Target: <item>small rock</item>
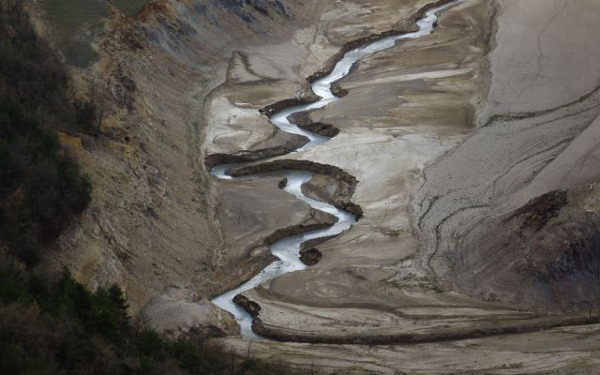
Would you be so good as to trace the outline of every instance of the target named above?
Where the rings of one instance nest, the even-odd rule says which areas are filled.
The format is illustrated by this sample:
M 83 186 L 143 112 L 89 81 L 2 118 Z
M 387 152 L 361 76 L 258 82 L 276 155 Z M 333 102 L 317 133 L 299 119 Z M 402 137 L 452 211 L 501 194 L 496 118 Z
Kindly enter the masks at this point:
M 305 264 L 308 266 L 312 266 L 316 264 L 321 260 L 322 256 L 321 252 L 318 249 L 314 248 L 310 248 L 312 249 L 304 250 L 300 251 L 300 260 Z

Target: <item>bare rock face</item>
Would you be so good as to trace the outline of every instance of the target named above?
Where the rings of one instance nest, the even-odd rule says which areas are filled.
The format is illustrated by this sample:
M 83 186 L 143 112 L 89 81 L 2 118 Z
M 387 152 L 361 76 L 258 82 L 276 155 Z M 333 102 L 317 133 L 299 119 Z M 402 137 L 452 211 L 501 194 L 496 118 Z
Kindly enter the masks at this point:
M 251 22 L 255 20 L 255 18 L 251 16 L 253 10 L 266 15 L 277 12 L 281 15 L 288 15 L 289 12 L 285 5 L 279 0 L 223 0 L 221 1 L 212 1 L 213 4 L 228 9 L 233 10 L 243 21 Z
M 600 196 L 596 184 L 578 188 L 551 192 L 534 199 L 521 208 L 474 229 L 461 240 L 460 247 L 462 251 L 452 274 L 458 287 L 483 299 L 506 301 L 533 309 L 542 308 L 569 311 L 587 312 L 600 297 L 600 254 L 598 241 L 600 237 L 600 219 L 598 203 Z

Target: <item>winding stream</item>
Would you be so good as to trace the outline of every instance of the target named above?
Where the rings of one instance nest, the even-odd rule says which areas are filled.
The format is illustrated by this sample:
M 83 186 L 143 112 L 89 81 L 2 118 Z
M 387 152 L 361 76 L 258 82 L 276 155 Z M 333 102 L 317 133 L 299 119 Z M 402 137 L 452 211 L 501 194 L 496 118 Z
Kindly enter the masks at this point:
M 242 337 L 252 340 L 259 340 L 263 339 L 252 331 L 252 316 L 232 301 L 235 296 L 252 289 L 266 282 L 284 274 L 305 269 L 305 265 L 301 262 L 299 252 L 303 243 L 313 239 L 337 235 L 347 230 L 356 223 L 355 217 L 351 214 L 335 207 L 328 203 L 314 200 L 304 195 L 301 190 L 301 186 L 312 179 L 312 173 L 305 171 L 280 171 L 286 176 L 288 182 L 284 190 L 305 202 L 313 208 L 334 215 L 338 220 L 334 225 L 328 228 L 312 231 L 285 238 L 271 245 L 270 250 L 279 260 L 270 264 L 250 280 L 239 287 L 217 297 L 211 301 L 216 305 L 233 314 L 240 327 Z M 417 21 L 418 31 L 400 35 L 386 37 L 365 46 L 348 51 L 337 63 L 330 74 L 313 82 L 311 86 L 313 92 L 321 98 L 318 102 L 291 107 L 280 111 L 271 117 L 271 122 L 284 132 L 301 135 L 308 138 L 310 142 L 293 152 L 301 152 L 327 142 L 330 138 L 304 130 L 289 121 L 288 117 L 292 114 L 321 108 L 339 99 L 331 92 L 331 84 L 346 76 L 357 61 L 366 56 L 392 47 L 400 40 L 415 39 L 432 33 L 438 18 L 436 14 L 441 11 L 467 0 L 456 0 L 434 8 L 428 11 L 423 18 Z M 252 163 L 227 164 L 214 167 L 211 171 L 211 175 L 224 179 L 234 179 L 226 173 L 230 169 L 247 165 Z M 244 179 L 261 178 L 257 176 L 244 177 Z

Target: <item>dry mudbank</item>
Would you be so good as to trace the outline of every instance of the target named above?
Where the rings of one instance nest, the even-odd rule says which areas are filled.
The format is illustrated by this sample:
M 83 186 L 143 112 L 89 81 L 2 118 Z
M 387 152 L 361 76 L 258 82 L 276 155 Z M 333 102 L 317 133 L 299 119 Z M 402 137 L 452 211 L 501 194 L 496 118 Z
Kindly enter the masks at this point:
M 307 143 L 308 139 L 298 135 L 282 145 L 269 148 L 254 150 L 242 150 L 232 154 L 212 154 L 205 156 L 204 163 L 208 171 L 214 167 L 214 166 L 224 164 L 233 164 L 259 161 L 275 157 L 285 155 L 301 147 Z
M 232 170 L 230 173 L 233 177 L 238 177 L 271 172 L 281 170 L 302 170 L 325 175 L 332 177 L 341 183 L 344 188 L 340 190 L 331 203 L 335 206 L 354 215 L 358 221 L 362 216 L 362 208 L 358 205 L 350 201 L 358 182 L 355 177 L 341 169 L 331 165 L 324 164 L 301 160 L 291 160 L 283 159 L 247 166 Z
M 261 307 L 259 318 L 263 327 L 268 327 L 270 337 L 292 335 L 300 340 L 344 340 L 376 342 L 377 337 L 389 338 L 417 334 L 410 331 L 414 323 L 431 334 L 432 327 L 443 326 L 437 336 L 478 329 L 482 321 L 503 320 L 509 327 L 511 319 L 518 320 L 519 313 L 508 313 L 501 308 L 479 303 L 445 291 L 419 267 L 418 240 L 411 235 L 405 207 L 420 168 L 455 143 L 455 136 L 463 134 L 472 116 L 471 95 L 478 92 L 477 81 L 484 46 L 473 51 L 472 44 L 483 45 L 487 34 L 483 27 L 489 15 L 486 4 L 478 3 L 474 5 L 454 8 L 442 17 L 439 29 L 422 44 L 416 39 L 364 59 L 340 84 L 344 89 L 351 83 L 348 94 L 326 108 L 309 114 L 311 121 L 329 124 L 343 130 L 334 139 L 308 152 L 291 155 L 289 160 L 279 160 L 232 171 L 232 175 L 243 175 L 282 169 L 302 169 L 318 173 L 317 180 L 302 188 L 312 196 L 326 197 L 337 192 L 340 187 L 322 175 L 350 187 L 341 193 L 360 205 L 361 223 L 339 237 L 319 246 L 322 260 L 311 268 L 275 279 L 246 296 Z M 465 27 L 473 18 L 477 19 L 477 32 L 467 35 Z M 408 315 L 392 313 L 404 309 L 417 311 Z M 402 65 L 397 61 L 410 63 L 396 74 L 392 73 Z M 443 63 L 436 59 L 438 49 L 443 50 Z M 450 126 L 432 115 L 431 111 L 449 121 Z M 418 122 L 413 128 L 397 120 Z M 430 74 L 423 66 L 423 60 L 432 65 Z M 427 125 L 416 121 L 426 117 Z M 440 313 L 439 321 L 430 317 Z
M 270 246 L 276 242 L 284 238 L 320 229 L 326 228 L 332 225 L 336 222 L 336 218 L 331 215 L 319 211 L 311 210 L 311 217 L 300 224 L 292 225 L 278 229 L 269 235 L 263 238 L 256 243 L 247 246 L 245 251 L 239 255 L 239 259 L 236 263 L 236 270 L 237 276 L 233 279 L 229 278 L 223 280 L 223 284 L 210 295 L 206 297 L 211 298 L 233 289 L 246 282 L 267 266 L 278 259 L 270 253 Z
M 401 35 L 419 30 L 416 24 L 417 20 L 422 18 L 428 11 L 444 4 L 450 3 L 455 0 L 438 0 L 420 7 L 417 11 L 412 13 L 404 22 L 403 26 L 396 24 L 393 29 L 357 38 L 347 42 L 342 46 L 338 52 L 329 58 L 325 64 L 314 73 L 307 78 L 307 82 L 311 83 L 331 73 L 334 68 L 336 63 L 343 57 L 345 53 L 352 50 L 388 36 L 397 35 Z
M 340 129 L 332 125 L 319 122 L 314 122 L 310 117 L 310 112 L 298 112 L 289 117 L 292 122 L 302 129 L 327 137 L 332 138 L 338 135 L 340 131 Z M 335 92 L 333 93 L 340 97 Z

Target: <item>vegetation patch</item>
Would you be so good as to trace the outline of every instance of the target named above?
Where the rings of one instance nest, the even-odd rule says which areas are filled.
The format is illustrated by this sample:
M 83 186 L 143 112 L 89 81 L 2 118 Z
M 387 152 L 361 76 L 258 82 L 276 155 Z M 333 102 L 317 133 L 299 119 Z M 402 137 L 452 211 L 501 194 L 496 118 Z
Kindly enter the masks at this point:
M 95 39 L 100 35 L 103 29 L 103 22 L 110 14 L 109 6 L 103 0 L 47 0 L 45 3 L 45 10 L 51 29 L 68 64 L 78 67 L 85 67 L 98 60 L 98 53 L 93 49 L 92 44 Z
M 110 0 L 111 4 L 116 7 L 126 16 L 132 16 L 137 14 L 143 9 L 145 5 L 151 2 L 151 0 Z
M 568 203 L 567 192 L 566 190 L 559 190 L 557 191 L 553 191 L 531 200 L 524 206 L 516 211 L 508 220 L 520 216 L 524 217 L 522 225 L 522 228 L 529 228 L 539 232 L 550 220 L 558 215 L 563 207 Z
M 142 375 L 163 374 L 176 375 L 193 374 L 236 375 L 255 374 L 260 375 L 309 373 L 276 364 L 270 364 L 250 358 L 241 357 L 217 345 L 209 343 L 207 339 L 193 332 L 185 337 L 174 340 L 164 338 L 156 332 L 132 321 L 127 314 L 127 305 L 120 287 L 99 288 L 92 293 L 66 273 L 53 277 L 29 270 L 0 252 L 0 349 L 0 373 L 13 375 L 62 374 L 107 374 L 138 374 Z
M 88 130 L 92 127 L 95 108 L 92 103 L 74 101 L 69 93 L 68 77 L 64 67 L 46 44 L 36 36 L 19 1 L 0 0 L 0 230 L 0 243 L 6 244 L 11 252 L 30 267 L 37 263 L 42 249 L 52 244 L 67 225 L 86 208 L 90 200 L 91 185 L 88 177 L 81 173 L 78 166 L 60 146 L 56 129 Z
M 408 289 L 415 288 L 432 291 L 438 294 L 444 293 L 444 289 L 438 284 L 430 281 L 417 279 L 411 280 L 410 278 L 405 280 L 390 280 L 385 282 L 390 286 L 399 289 Z

